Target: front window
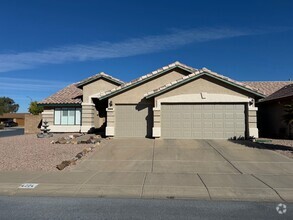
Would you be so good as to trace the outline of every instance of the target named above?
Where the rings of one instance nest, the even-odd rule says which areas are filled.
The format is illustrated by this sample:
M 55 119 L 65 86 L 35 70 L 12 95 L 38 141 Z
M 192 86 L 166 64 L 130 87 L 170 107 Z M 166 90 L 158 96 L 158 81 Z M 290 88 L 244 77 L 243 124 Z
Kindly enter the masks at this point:
M 55 108 L 54 115 L 54 124 L 57 125 L 80 125 L 81 123 L 81 108 Z

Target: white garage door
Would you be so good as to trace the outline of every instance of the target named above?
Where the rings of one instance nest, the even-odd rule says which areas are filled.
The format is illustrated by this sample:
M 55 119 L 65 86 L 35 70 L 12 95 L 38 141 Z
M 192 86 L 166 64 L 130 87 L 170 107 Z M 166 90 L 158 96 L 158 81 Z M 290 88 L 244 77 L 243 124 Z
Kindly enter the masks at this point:
M 171 139 L 225 139 L 237 136 L 245 136 L 245 109 L 244 104 L 162 104 L 161 119 L 162 138 Z
M 137 104 L 139 105 L 116 105 L 115 108 L 115 136 L 118 137 L 149 137 L 151 136 L 152 124 L 152 107 L 149 105 Z

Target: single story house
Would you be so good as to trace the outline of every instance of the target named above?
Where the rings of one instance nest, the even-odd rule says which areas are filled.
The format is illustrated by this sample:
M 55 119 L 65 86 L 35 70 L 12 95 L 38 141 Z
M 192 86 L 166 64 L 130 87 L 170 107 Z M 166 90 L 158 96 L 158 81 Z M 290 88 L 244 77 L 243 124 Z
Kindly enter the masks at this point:
M 284 115 L 286 114 L 284 105 L 293 104 L 293 84 L 289 84 L 263 99 L 257 105 L 259 109 L 259 113 L 258 122 L 260 130 L 260 134 L 262 137 L 279 138 L 287 138 L 291 137 L 292 139 L 292 134 L 293 130 L 291 128 L 291 135 L 288 125 L 284 119 Z
M 127 83 L 103 73 L 99 73 L 80 82 L 71 85 L 38 103 L 44 107 L 43 119 L 48 121 L 52 132 L 86 132 L 92 127 L 104 129 L 106 136 L 123 137 L 139 137 L 197 139 L 225 139 L 235 137 L 247 137 L 251 136 L 258 137 L 257 114 L 258 109 L 254 104 L 273 92 L 272 86 L 257 86 L 257 83 L 265 85 L 265 82 L 239 82 L 214 72 L 206 68 L 196 69 L 183 64 L 177 61 L 145 75 L 137 79 Z

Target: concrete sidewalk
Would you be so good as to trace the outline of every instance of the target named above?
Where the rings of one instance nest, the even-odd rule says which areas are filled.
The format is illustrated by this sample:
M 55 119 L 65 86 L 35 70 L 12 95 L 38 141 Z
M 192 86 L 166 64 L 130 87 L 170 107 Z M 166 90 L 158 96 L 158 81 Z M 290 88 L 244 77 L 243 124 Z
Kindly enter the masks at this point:
M 109 172 L 79 171 L 77 172 L 46 173 L 4 172 L 0 172 L 0 195 L 16 195 L 21 196 L 25 195 L 34 196 L 65 196 L 88 197 L 116 197 L 121 198 L 125 197 L 136 198 L 186 198 L 214 200 L 269 201 L 280 201 L 293 202 L 293 176 L 273 175 L 256 176 L 248 174 L 211 174 L 169 173 L 126 172 Z M 18 187 L 24 183 L 38 183 L 39 185 L 34 189 L 19 189 Z
M 71 171 L 64 171 L 47 173 L 43 172 L 0 172 L 0 195 L 59 196 L 87 197 L 146 198 L 182 198 L 216 200 L 268 201 L 285 202 L 293 202 L 293 161 L 279 154 L 269 151 L 248 148 L 229 142 L 213 141 L 179 140 L 170 141 L 143 139 L 139 140 L 115 139 L 105 143 L 90 157 L 86 158 Z M 17 188 L 24 183 L 36 183 L 40 185 L 33 189 L 21 189 Z

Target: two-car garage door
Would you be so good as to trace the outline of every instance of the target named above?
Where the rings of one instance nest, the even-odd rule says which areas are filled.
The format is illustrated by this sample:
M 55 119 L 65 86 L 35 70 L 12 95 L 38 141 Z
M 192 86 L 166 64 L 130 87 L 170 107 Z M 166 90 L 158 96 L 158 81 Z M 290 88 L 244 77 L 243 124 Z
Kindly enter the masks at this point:
M 244 104 L 162 104 L 161 113 L 161 132 L 162 138 L 171 139 L 225 139 L 237 136 L 245 136 L 245 109 Z

